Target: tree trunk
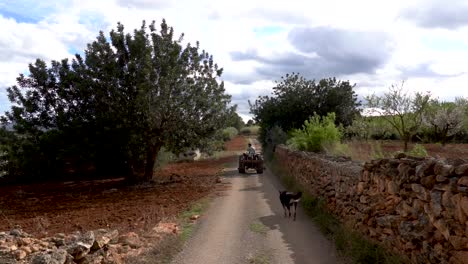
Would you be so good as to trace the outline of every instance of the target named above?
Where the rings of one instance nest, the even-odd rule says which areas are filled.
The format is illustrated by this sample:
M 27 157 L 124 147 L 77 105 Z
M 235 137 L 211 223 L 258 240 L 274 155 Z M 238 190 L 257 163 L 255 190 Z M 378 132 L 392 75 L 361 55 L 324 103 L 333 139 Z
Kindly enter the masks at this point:
M 152 145 L 148 145 L 146 156 L 145 169 L 144 176 L 144 180 L 147 181 L 151 180 L 153 176 L 154 168 L 154 167 L 158 153 L 162 145 L 158 143 L 159 144 Z
M 441 143 L 443 147 L 445 146 L 448 140 L 447 141 L 447 136 L 444 135 L 441 140 Z
M 129 184 L 133 184 L 137 183 L 142 180 L 143 169 L 144 165 L 142 161 L 138 161 L 135 157 L 129 157 L 127 171 L 126 180 Z
M 442 132 L 441 139 L 442 146 L 445 146 L 448 140 L 448 127 L 446 126 Z

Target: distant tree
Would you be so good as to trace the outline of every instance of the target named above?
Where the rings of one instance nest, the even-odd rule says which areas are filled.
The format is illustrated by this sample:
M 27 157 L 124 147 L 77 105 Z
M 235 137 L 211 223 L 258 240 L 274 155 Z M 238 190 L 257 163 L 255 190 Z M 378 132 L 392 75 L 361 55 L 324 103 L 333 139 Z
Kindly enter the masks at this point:
M 344 129 L 345 134 L 347 137 L 361 139 L 365 140 L 372 139 L 378 139 L 376 140 L 385 139 L 391 139 L 396 137 L 396 131 L 387 121 L 383 119 L 379 116 L 359 116 L 355 118 L 352 124 Z
M 272 96 L 264 96 L 258 97 L 254 103 L 249 102 L 251 112 L 254 116 L 255 122 L 261 126 L 264 138 L 267 130 L 276 125 L 280 127 L 285 131 L 299 128 L 315 113 L 320 116 L 325 116 L 329 113 L 334 112 L 336 116 L 335 122 L 344 126 L 348 126 L 359 112 L 358 108 L 360 104 L 354 91 L 354 86 L 347 81 L 340 81 L 333 78 L 323 79 L 316 83 L 315 80 L 308 80 L 296 73 L 282 77 L 280 82 L 276 82 Z
M 424 124 L 430 128 L 433 134 L 437 136 L 437 137 L 444 146 L 450 137 L 462 131 L 463 129 L 463 123 L 465 119 L 465 114 L 468 108 L 468 101 L 463 98 L 456 98 L 455 102 L 441 102 L 437 100 L 431 100 L 427 110 L 423 117 Z
M 403 89 L 404 82 L 400 86 L 392 85 L 389 90 L 389 91 L 380 96 L 374 94 L 366 97 L 367 103 L 367 107 L 380 114 L 382 118 L 388 122 L 398 133 L 404 144 L 404 151 L 408 152 L 408 144 L 414 134 L 416 134 L 419 130 L 423 121 L 423 117 L 429 105 L 430 95 L 428 94 L 423 94 L 418 92 L 413 95 Z
M 6 121 L 15 123 L 15 131 L 23 143 L 16 149 L 17 156 L 22 155 L 34 165 L 27 169 L 23 161 L 19 166 L 24 169 L 21 173 L 46 174 L 52 171 L 58 171 L 65 163 L 65 157 L 73 157 L 77 160 L 91 160 L 103 169 L 118 167 L 128 178 L 148 180 L 153 176 L 153 169 L 159 150 L 164 146 L 175 153 L 197 144 L 225 126 L 226 118 L 235 111 L 228 106 L 231 97 L 225 93 L 224 84 L 218 80 L 223 71 L 215 64 L 211 55 L 204 51 L 200 51 L 199 44 L 182 46 L 182 36 L 175 38 L 173 29 L 163 20 L 158 31 L 154 21 L 147 27 L 145 22 L 133 34 L 125 33 L 123 24 L 118 23 L 116 30 L 111 30 L 109 39 L 102 31 L 94 42 L 87 45 L 84 59 L 77 54 L 70 64 L 67 59 L 60 62 L 52 61 L 50 68 L 41 59 L 30 65 L 28 78 L 21 74 L 17 86 L 8 88 L 8 95 L 14 106 L 6 115 Z
M 225 125 L 227 127 L 233 127 L 239 130 L 243 127 L 245 126 L 245 124 L 242 118 L 237 114 L 236 109 L 237 111 L 237 106 L 235 106 L 231 108 L 227 114 Z
M 355 138 L 366 140 L 366 141 L 371 137 L 372 133 L 372 123 L 371 119 L 368 118 L 363 116 L 358 116 L 354 119 L 353 124 L 345 128 L 345 134 L 350 137 Z
M 248 120 L 246 125 L 249 126 L 253 126 L 254 125 L 254 121 L 251 119 Z

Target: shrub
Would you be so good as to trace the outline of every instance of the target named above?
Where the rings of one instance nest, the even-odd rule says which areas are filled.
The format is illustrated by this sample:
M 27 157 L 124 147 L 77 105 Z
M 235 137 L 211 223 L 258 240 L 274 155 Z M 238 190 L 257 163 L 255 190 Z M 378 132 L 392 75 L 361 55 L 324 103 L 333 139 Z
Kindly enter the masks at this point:
M 231 140 L 233 138 L 239 133 L 237 129 L 233 127 L 230 127 L 223 129 L 222 134 L 224 142 L 225 141 Z
M 162 147 L 158 153 L 157 159 L 155 165 L 156 168 L 161 168 L 163 167 L 170 162 L 175 160 L 176 158 L 176 157 L 173 153 L 169 151 L 164 147 Z
M 276 125 L 269 129 L 267 129 L 261 128 L 260 137 L 262 141 L 262 148 L 264 156 L 267 159 L 271 159 L 273 155 L 272 155 L 275 149 L 276 145 L 281 144 L 285 144 L 287 141 L 288 137 L 286 132 L 280 127 Z
M 339 143 L 341 139 L 341 133 L 335 125 L 335 113 L 328 113 L 327 116 L 321 117 L 316 114 L 308 120 L 305 121 L 302 129 L 294 129 L 291 133 L 291 137 L 287 143 L 292 147 L 296 149 L 308 151 L 319 152 L 324 150 L 324 144 L 330 144 Z
M 423 145 L 417 144 L 415 144 L 413 148 L 409 151 L 406 152 L 400 151 L 395 152 L 394 155 L 398 154 L 399 153 L 404 153 L 410 156 L 417 157 L 427 157 L 428 155 L 428 154 L 426 150 Z
M 250 135 L 251 133 L 250 127 L 243 127 L 240 131 L 241 134 L 244 135 Z
M 287 133 L 280 127 L 275 125 L 270 129 L 267 132 L 267 143 L 276 144 L 285 144 L 288 138 Z
M 248 127 L 243 127 L 240 132 L 243 135 L 257 135 L 259 132 L 260 127 L 258 126 L 246 126 Z
M 198 146 L 201 152 L 211 155 L 217 151 L 219 151 L 224 150 L 224 146 L 225 140 L 223 139 L 224 135 L 224 129 L 219 129 L 221 130 L 217 130 L 213 136 L 208 138 L 208 137 L 200 141 L 200 143 Z
M 428 154 L 426 150 L 423 145 L 417 144 L 415 144 L 412 150 L 408 151 L 407 155 L 418 157 L 424 157 L 428 156 Z

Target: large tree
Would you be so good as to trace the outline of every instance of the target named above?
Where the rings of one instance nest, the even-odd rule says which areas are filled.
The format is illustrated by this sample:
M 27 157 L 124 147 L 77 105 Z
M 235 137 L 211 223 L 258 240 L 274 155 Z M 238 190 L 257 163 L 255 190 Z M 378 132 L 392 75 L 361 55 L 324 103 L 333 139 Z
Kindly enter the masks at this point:
M 223 126 L 227 116 L 232 115 L 233 110 L 229 107 L 230 96 L 226 94 L 223 83 L 218 81 L 223 71 L 214 62 L 212 56 L 199 48 L 199 44 L 182 46 L 182 36 L 175 38 L 173 29 L 163 20 L 158 31 L 154 21 L 147 27 L 144 21 L 140 29 L 134 30 L 133 34 L 125 33 L 123 25 L 119 23 L 116 29 L 110 32 L 110 37 L 106 37 L 102 31 L 93 43 L 88 44 L 84 58 L 78 55 L 71 61 L 52 62 L 50 68 L 41 59 L 30 65 L 30 76 L 20 75 L 17 86 L 10 87 L 8 91 L 10 99 L 14 105 L 4 121 L 14 123 L 16 133 L 41 145 L 47 140 L 59 147 L 50 153 L 45 153 L 38 147 L 29 155 L 40 154 L 46 161 L 57 160 L 57 155 L 91 160 L 101 168 L 116 167 L 127 170 L 123 173 L 132 178 L 139 176 L 147 180 L 153 176 L 153 169 L 158 153 L 162 146 L 175 152 L 197 145 L 203 138 L 211 136 L 214 132 Z M 57 163 L 48 168 L 57 167 Z
M 404 152 L 408 151 L 408 144 L 413 136 L 420 130 L 423 121 L 423 117 L 428 107 L 430 99 L 430 93 L 425 94 L 417 92 L 413 94 L 404 89 L 404 83 L 402 82 L 401 86 L 393 85 L 389 88 L 389 91 L 379 96 L 375 94 L 366 97 L 368 108 L 377 113 L 395 129 L 404 143 Z
M 282 77 L 280 82 L 276 82 L 272 96 L 260 96 L 254 103 L 250 103 L 251 112 L 254 116 L 254 120 L 261 126 L 263 130 L 278 126 L 287 131 L 300 128 L 304 122 L 316 113 L 320 116 L 325 116 L 333 111 L 336 115 L 336 123 L 346 126 L 350 125 L 355 115 L 359 113 L 358 108 L 360 104 L 354 91 L 354 86 L 347 81 L 340 81 L 334 78 L 323 79 L 316 83 L 315 80 L 309 80 L 296 73 L 292 73 Z

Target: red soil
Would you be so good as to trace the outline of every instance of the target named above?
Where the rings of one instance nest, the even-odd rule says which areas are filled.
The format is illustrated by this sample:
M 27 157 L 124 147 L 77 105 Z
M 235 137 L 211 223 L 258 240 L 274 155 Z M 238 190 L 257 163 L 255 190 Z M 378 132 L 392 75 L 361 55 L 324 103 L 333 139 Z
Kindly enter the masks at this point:
M 225 164 L 232 161 L 236 158 L 232 156 L 213 160 L 205 160 L 193 162 L 175 163 L 169 164 L 155 175 L 156 180 L 163 179 L 176 178 L 176 182 L 169 182 L 165 184 L 145 184 L 134 186 L 126 186 L 123 178 L 104 180 L 9 186 L 0 186 L 0 231 L 9 230 L 18 225 L 26 232 L 39 236 L 46 236 L 58 233 L 68 233 L 78 230 L 82 231 L 103 228 L 117 229 L 121 231 L 136 231 L 154 227 L 160 220 L 173 218 L 189 207 L 193 202 L 206 196 L 215 190 L 216 179 Z M 237 137 L 226 143 L 227 150 L 231 151 L 245 149 L 246 140 L 242 137 Z

